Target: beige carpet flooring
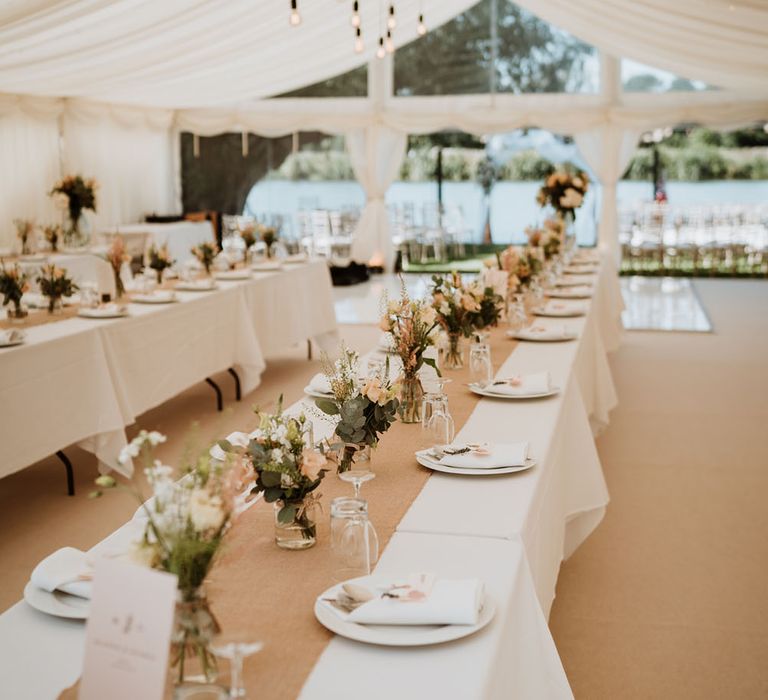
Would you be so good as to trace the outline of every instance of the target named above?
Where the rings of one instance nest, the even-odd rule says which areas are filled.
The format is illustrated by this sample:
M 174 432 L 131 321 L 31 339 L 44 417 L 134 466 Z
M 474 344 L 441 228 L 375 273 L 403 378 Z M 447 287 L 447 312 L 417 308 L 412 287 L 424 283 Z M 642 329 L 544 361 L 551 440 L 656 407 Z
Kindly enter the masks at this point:
M 550 625 L 576 698 L 741 698 L 768 698 L 768 284 L 760 281 L 695 281 L 696 288 L 714 326 L 714 334 L 626 332 L 624 345 L 611 359 L 620 403 L 598 445 L 612 500 L 604 522 L 562 568 Z
M 562 568 L 550 624 L 576 698 L 768 698 L 768 362 L 768 283 L 714 280 L 695 283 L 716 330 L 711 334 L 629 332 L 612 364 L 621 402 L 598 444 L 612 499 L 604 522 Z M 127 520 L 136 508 L 131 500 L 115 493 L 96 501 L 86 498 L 97 470 L 93 458 L 74 448 L 68 450 L 76 464 L 78 496 L 66 497 L 63 468 L 53 457 L 0 482 L 0 610 L 18 601 L 32 566 L 44 555 L 65 544 L 87 549 Z M 317 368 L 298 350 L 270 363 L 261 386 L 238 405 L 232 399 L 231 379 L 219 377 L 229 399 L 225 413 L 217 415 L 211 390 L 203 383 L 141 417 L 140 427 L 160 429 L 172 438 L 159 455 L 171 463 L 178 459 L 192 420 L 200 421 L 200 438 L 212 438 L 249 425 L 253 403 L 269 404 L 281 391 L 290 404 Z M 343 333 L 352 346 L 365 351 L 379 336 L 374 326 L 344 326 Z

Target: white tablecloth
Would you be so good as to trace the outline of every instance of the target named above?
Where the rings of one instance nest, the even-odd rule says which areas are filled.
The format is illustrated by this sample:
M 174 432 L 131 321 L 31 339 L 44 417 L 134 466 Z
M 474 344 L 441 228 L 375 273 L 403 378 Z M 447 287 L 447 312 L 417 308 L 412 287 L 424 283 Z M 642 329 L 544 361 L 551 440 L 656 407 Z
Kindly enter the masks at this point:
M 133 235 L 146 233 L 150 235 L 149 245 L 153 243 L 157 246 L 167 245 L 172 258 L 179 264 L 183 263 L 192 257 L 191 248 L 202 242 L 216 242 L 214 227 L 210 221 L 197 222 L 189 221 L 180 221 L 169 223 L 149 223 L 125 224 L 104 229 L 103 233 L 118 233 L 127 237 Z
M 236 283 L 220 281 L 217 292 L 179 292 L 180 303 L 165 305 L 130 304 L 130 317 L 111 320 L 71 319 L 28 329 L 25 345 L 0 350 L 0 404 L 7 406 L 24 406 L 24 411 L 9 411 L 0 424 L 0 477 L 15 472 L 74 442 L 92 452 L 106 465 L 124 471 L 115 460 L 125 441 L 124 427 L 133 423 L 139 415 L 211 375 L 234 366 L 240 375 L 243 394 L 256 387 L 265 365 L 262 341 L 274 352 L 315 335 L 331 344 L 337 342 L 329 271 L 325 262 L 318 261 Z M 264 306 L 278 307 L 280 313 L 259 314 Z M 281 297 L 271 296 L 278 289 Z

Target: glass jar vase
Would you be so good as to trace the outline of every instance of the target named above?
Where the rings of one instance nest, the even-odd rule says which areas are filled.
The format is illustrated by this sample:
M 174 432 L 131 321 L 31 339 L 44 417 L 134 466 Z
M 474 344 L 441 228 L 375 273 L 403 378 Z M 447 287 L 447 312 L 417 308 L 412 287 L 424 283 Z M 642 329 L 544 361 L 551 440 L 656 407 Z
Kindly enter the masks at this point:
M 447 370 L 461 370 L 464 366 L 465 340 L 461 334 L 455 333 L 450 333 L 447 336 L 443 349 L 443 354 L 441 366 Z
M 423 387 L 420 378 L 416 373 L 412 374 L 403 375 L 400 380 L 400 384 L 398 414 L 402 423 L 417 423 L 421 422 L 422 403 L 424 395 Z
M 175 686 L 185 686 L 211 683 L 218 677 L 217 661 L 210 648 L 214 636 L 220 632 L 220 628 L 211 610 L 206 596 L 202 588 L 189 591 L 178 591 L 171 642 L 171 670 Z
M 301 550 L 310 548 L 316 544 L 316 502 L 314 497 L 309 496 L 302 499 L 275 502 L 274 508 L 275 516 L 275 541 L 278 547 L 290 550 Z
M 364 464 L 366 469 L 371 459 L 371 446 L 363 443 L 342 443 L 336 454 L 337 474 L 343 473 L 359 465 Z

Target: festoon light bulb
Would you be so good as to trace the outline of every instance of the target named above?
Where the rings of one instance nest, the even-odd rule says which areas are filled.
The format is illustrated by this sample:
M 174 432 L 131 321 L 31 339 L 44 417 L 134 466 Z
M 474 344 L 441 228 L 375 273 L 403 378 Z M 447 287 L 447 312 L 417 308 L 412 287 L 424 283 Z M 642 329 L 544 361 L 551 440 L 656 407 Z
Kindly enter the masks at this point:
M 289 19 L 290 26 L 297 26 L 301 24 L 302 19 L 297 7 L 297 0 L 291 0 L 290 4 L 291 8 Z
M 385 47 L 386 53 L 390 53 L 390 54 L 394 52 L 395 48 L 391 34 L 391 30 L 387 30 L 385 42 Z
M 351 25 L 356 29 L 361 26 L 361 19 L 359 13 L 359 4 L 358 0 L 353 1 L 353 10 L 351 18 Z
M 354 42 L 354 51 L 357 53 L 362 53 L 364 49 L 364 44 L 361 33 L 361 28 L 358 26 L 356 29 L 356 34 Z
M 386 52 L 384 44 L 384 38 L 380 36 L 379 41 L 379 45 L 377 49 L 376 55 L 379 59 L 383 59 L 386 55 Z
M 388 12 L 387 25 L 388 30 L 394 30 L 397 24 L 396 20 L 394 3 L 390 3 Z
M 420 36 L 424 36 L 427 32 L 427 28 L 424 22 L 424 18 L 423 14 L 420 14 L 418 19 L 417 30 L 417 34 Z

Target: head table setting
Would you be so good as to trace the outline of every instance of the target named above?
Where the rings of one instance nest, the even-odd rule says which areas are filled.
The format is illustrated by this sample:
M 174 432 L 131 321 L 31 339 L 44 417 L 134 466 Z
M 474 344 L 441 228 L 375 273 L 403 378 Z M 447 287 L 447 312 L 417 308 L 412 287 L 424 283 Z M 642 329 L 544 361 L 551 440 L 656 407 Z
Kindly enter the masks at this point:
M 768 697 L 768 620 L 765 510 L 768 328 L 764 322 L 768 271 L 768 3 L 764 0 L 583 0 L 165 0 L 0 0 L 0 497 L 0 700 L 526 700 Z
M 135 491 L 138 509 L 130 521 L 87 553 L 68 546 L 43 559 L 31 573 L 22 601 L 0 616 L 0 638 L 8 649 L 0 662 L 6 690 L 14 697 L 98 697 L 121 679 L 126 697 L 301 697 L 413 697 L 424 681 L 446 698 L 572 697 L 570 688 L 546 624 L 560 565 L 601 521 L 609 497 L 592 436 L 605 427 L 616 398 L 605 354 L 618 343 L 620 302 L 611 261 L 574 250 L 566 238 L 523 283 L 518 276 L 537 249 L 511 250 L 489 264 L 475 283 L 456 275 L 436 276 L 426 299 L 401 295 L 382 299 L 381 342 L 364 357 L 337 340 L 335 324 L 322 321 L 322 262 L 303 262 L 263 273 L 206 272 L 182 279 L 196 292 L 176 282 L 162 248 L 149 254 L 153 284 L 127 278 L 125 297 L 104 305 L 104 320 L 63 313 L 59 321 L 14 326 L 24 342 L 0 352 L 0 362 L 16 380 L 0 387 L 9 403 L 36 392 L 35 382 L 57 383 L 61 392 L 89 392 L 94 411 L 51 431 L 49 444 L 33 438 L 24 423 L 4 427 L 4 464 L 22 466 L 77 439 L 119 474 L 98 477 L 93 495 L 108 498 L 113 487 Z M 250 423 L 221 438 L 186 466 L 165 466 L 152 455 L 168 436 L 145 430 L 127 443 L 124 430 L 136 416 L 214 371 L 236 366 L 244 393 L 257 383 L 267 353 L 309 335 L 325 339 L 322 371 L 311 379 L 300 402 L 256 411 Z M 564 260 L 594 260 L 588 291 L 574 313 L 549 317 L 539 310 L 561 308 L 556 279 Z M 45 661 L 45 674 L 18 673 L 29 654 Z M 299 303 L 270 311 L 257 301 L 266 294 Z M 126 478 L 141 469 L 154 495 L 150 499 Z M 117 606 L 115 584 L 130 580 L 132 593 Z M 136 628 L 135 639 L 110 626 L 123 619 Z M 41 404 L 35 413 L 41 421 L 62 409 Z M 42 363 L 51 369 L 43 379 L 29 368 Z M 140 349 L 150 341 L 153 362 Z M 192 344 L 175 340 L 195 332 Z M 67 278 L 54 267 L 51 279 Z

